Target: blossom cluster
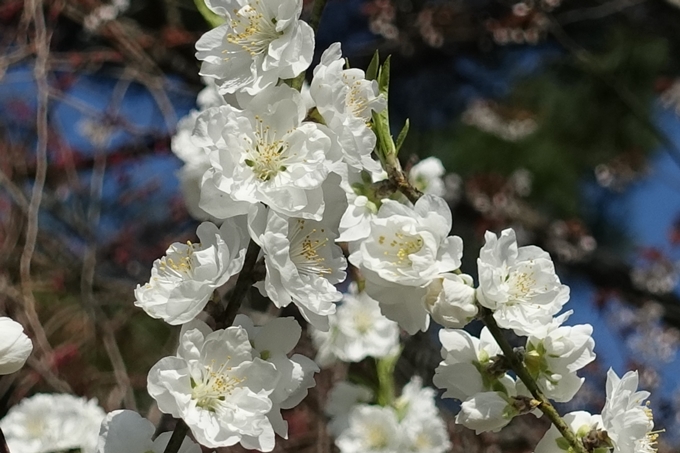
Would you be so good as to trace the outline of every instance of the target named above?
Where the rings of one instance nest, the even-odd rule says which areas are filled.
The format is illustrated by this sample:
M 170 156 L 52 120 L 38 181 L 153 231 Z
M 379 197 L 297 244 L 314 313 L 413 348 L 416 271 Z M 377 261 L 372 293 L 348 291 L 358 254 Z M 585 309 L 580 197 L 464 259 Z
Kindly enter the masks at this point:
M 341 453 L 405 452 L 442 453 L 449 450 L 451 446 L 445 424 L 435 405 L 435 390 L 422 386 L 421 378 L 413 378 L 403 389 L 401 394 L 392 404 L 382 406 L 368 403 L 372 398 L 371 393 L 365 388 L 345 382 L 338 383 L 331 391 L 326 411 L 330 418 L 329 428 L 335 439 L 335 443 Z
M 186 163 L 179 175 L 190 211 L 200 221 L 195 242 L 175 243 L 153 264 L 149 281 L 135 289 L 135 304 L 152 317 L 181 327 L 176 354 L 160 359 L 148 373 L 147 389 L 160 411 L 182 420 L 194 438 L 183 438 L 178 451 L 184 453 L 236 445 L 260 451 L 273 451 L 277 435 L 286 439 L 289 429 L 281 411 L 297 406 L 313 386 L 318 369 L 339 361 L 376 360 L 377 384 L 372 390 L 343 382 L 332 392 L 328 406 L 329 426 L 340 452 L 445 452 L 451 445 L 435 404 L 435 391 L 413 378 L 396 398 L 392 373 L 398 352 L 400 329 L 412 336 L 439 323 L 443 357 L 432 382 L 462 406 L 454 421 L 478 432 L 498 431 L 518 415 L 543 411 L 550 401 L 569 402 L 584 383 L 580 371 L 595 359 L 591 325 L 565 325 L 572 311 L 562 311 L 569 298 L 569 288 L 561 283 L 549 254 L 535 246 L 519 246 L 513 229 L 487 234 L 477 261 L 477 280 L 461 271 L 463 240 L 452 234 L 453 217 L 445 195 L 443 164 L 431 157 L 404 172 L 397 158 L 407 127 L 394 142 L 390 134 L 387 107 L 389 63 L 380 65 L 377 56 L 366 71 L 349 67 L 337 42 L 323 52 L 307 89 L 299 89 L 314 52 L 314 30 L 301 19 L 303 0 L 205 0 L 206 6 L 224 22 L 201 37 L 195 46 L 207 87 L 199 96 L 197 109 L 181 120 L 171 148 Z M 153 439 L 154 425 L 133 411 L 114 411 L 106 415 L 94 403 L 63 396 L 37 395 L 15 407 L 0 423 L 12 448 L 25 453 L 77 448 L 89 453 L 163 452 L 170 441 L 170 432 Z M 640 405 L 649 395 L 637 390 L 637 373 L 628 373 L 621 379 L 610 371 L 607 383 L 607 400 L 600 416 L 577 411 L 564 417 L 572 432 L 551 428 L 536 448 L 537 453 L 614 449 L 615 453 L 653 452 L 656 436 L 650 410 Z M 246 315 L 233 316 L 251 285 L 279 309 L 293 304 L 310 326 L 319 364 L 294 352 L 303 329 L 294 318 L 275 318 L 259 327 Z M 31 343 L 13 321 L 0 317 L 0 375 L 18 370 L 31 352 Z M 218 299 L 232 277 L 237 281 L 212 319 L 202 312 Z M 513 350 L 500 329 L 512 330 L 525 346 Z M 486 325 L 477 337 L 464 328 L 476 318 Z M 353 281 L 344 295 L 339 288 L 350 273 Z

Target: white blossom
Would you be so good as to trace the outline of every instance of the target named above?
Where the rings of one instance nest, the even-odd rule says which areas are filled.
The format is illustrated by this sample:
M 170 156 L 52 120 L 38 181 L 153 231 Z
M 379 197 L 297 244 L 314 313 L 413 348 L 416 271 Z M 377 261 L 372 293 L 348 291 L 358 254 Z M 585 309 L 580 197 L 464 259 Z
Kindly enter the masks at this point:
M 377 215 L 379 202 L 375 197 L 371 187 L 373 183 L 386 179 L 387 175 L 383 170 L 373 172 L 363 171 L 359 172 L 345 164 L 334 166 L 334 171 L 342 176 L 341 186 L 345 191 L 348 205 L 340 220 L 339 227 L 340 235 L 336 241 L 343 242 L 357 241 L 369 237 L 371 220 Z
M 335 443 L 342 453 L 401 453 L 402 433 L 394 410 L 390 407 L 386 407 L 363 405 L 358 405 L 353 408 L 349 415 L 349 427 L 336 439 Z
M 344 381 L 340 381 L 335 384 L 328 394 L 328 399 L 325 408 L 325 412 L 330 418 L 328 425 L 329 432 L 336 438 L 349 427 L 349 415 L 353 408 L 357 405 L 370 402 L 374 396 L 371 390 L 363 386 Z
M 411 334 L 419 330 L 425 331 L 429 324 L 429 315 L 425 307 L 428 285 L 441 274 L 459 268 L 462 254 L 462 240 L 455 236 L 448 236 L 452 223 L 451 212 L 443 199 L 430 195 L 423 195 L 412 208 L 392 200 L 385 200 L 370 225 L 371 229 L 369 236 L 363 241 L 350 243 L 350 262 L 359 268 L 366 279 L 366 292 L 379 302 L 384 315 L 398 322 L 401 327 Z
M 422 380 L 418 377 L 413 377 L 409 383 L 404 386 L 401 396 L 394 401 L 392 405 L 383 407 L 364 404 L 372 398 L 372 394 L 366 388 L 345 382 L 340 382 L 331 390 L 327 412 L 332 417 L 329 427 L 341 452 L 357 452 L 361 451 L 392 452 L 442 453 L 451 447 L 446 426 L 439 414 L 435 404 L 435 390 L 422 386 Z
M 432 281 L 432 282 L 427 288 L 427 294 L 425 300 L 425 307 L 435 321 L 444 327 L 449 328 L 461 328 L 468 324 L 477 314 L 478 310 L 476 303 L 475 293 L 472 277 L 466 274 L 455 274 L 447 273 L 440 276 Z
M 263 295 L 268 296 L 277 307 L 283 307 L 293 302 L 298 307 L 305 318 L 318 329 L 328 330 L 328 316 L 336 312 L 335 302 L 342 298 L 342 294 L 333 286 L 345 280 L 347 264 L 340 247 L 335 243 L 337 226 L 334 210 L 329 209 L 321 221 L 297 218 L 289 218 L 259 204 L 251 212 L 249 223 L 251 227 L 251 236 L 262 248 L 266 270 L 265 280 L 255 285 Z M 336 185 L 335 190 L 340 191 Z
M 380 112 L 386 108 L 386 99 L 380 95 L 377 81 L 366 80 L 364 71 L 356 68 L 344 69 L 345 61 L 342 57 L 340 43 L 334 43 L 322 54 L 320 63 L 314 68 L 314 76 L 310 86 L 310 93 L 315 102 L 317 109 L 330 129 L 337 134 L 343 153 L 343 160 L 351 167 L 357 170 L 365 169 L 371 172 L 380 170 L 380 165 L 371 156 L 376 144 L 375 134 L 368 126 L 373 111 Z
M 314 47 L 314 33 L 310 26 L 299 19 L 302 8 L 302 0 L 209 0 L 205 3 L 212 11 L 225 19 L 224 24 L 204 34 L 196 44 L 197 58 L 202 61 L 200 74 L 215 79 L 222 93 L 233 93 L 239 90 L 245 90 L 253 94 L 277 82 L 279 78 L 284 79 L 293 78 L 305 70 L 310 65 Z
M 477 434 L 488 431 L 496 432 L 508 424 L 511 420 L 518 412 L 513 406 L 512 399 L 502 392 L 480 392 L 463 401 L 460 412 L 456 415 L 456 423 L 461 424 L 470 429 L 474 429 Z
M 595 359 L 594 349 L 594 341 L 592 337 L 592 326 L 588 324 L 573 326 L 561 326 L 561 323 L 573 312 L 569 311 L 549 324 L 536 329 L 527 339 L 526 352 L 524 361 L 528 370 L 546 396 L 558 402 L 566 402 L 570 401 L 582 385 L 584 378 L 577 377 L 576 372 Z
M 486 242 L 480 253 L 478 260 L 479 284 L 477 295 L 480 304 L 492 310 L 499 326 L 512 329 L 519 335 L 528 335 L 538 326 L 550 323 L 553 316 L 560 311 L 569 298 L 569 288 L 561 284 L 548 253 L 535 246 L 518 247 L 514 231 L 506 228 L 499 238 L 489 231 L 485 235 Z
M 13 373 L 19 370 L 24 364 L 31 353 L 33 348 L 32 342 L 24 333 L 23 326 L 9 318 L 5 317 L 0 317 L 0 375 L 4 375 Z
M 255 356 L 245 328 L 235 326 L 213 332 L 204 323 L 194 320 L 191 324 L 183 326 L 177 356 L 162 358 L 150 371 L 148 377 L 148 390 L 162 412 L 184 420 L 199 443 L 210 448 L 233 445 L 239 442 L 244 448 L 271 451 L 274 447 L 274 431 L 267 416 L 273 407 L 270 397 L 278 385 L 279 374 L 274 365 Z
M 621 378 L 610 368 L 607 373 L 606 396 L 605 405 L 602 412 L 602 424 L 614 446 L 613 453 L 652 453 L 656 451 L 655 444 L 658 433 L 652 432 L 654 425 L 651 411 L 645 404 L 645 400 L 650 396 L 648 391 L 638 391 L 638 371 L 629 371 Z
M 339 230 L 341 234 L 337 240 L 340 242 L 345 242 L 361 240 L 370 234 L 370 222 L 377 213 L 378 209 L 374 202 L 370 201 L 365 195 L 354 196 L 349 204 L 344 214 L 339 225 Z
M 434 389 L 422 386 L 422 378 L 414 377 L 404 386 L 400 397 L 395 401 L 394 405 L 400 420 L 400 426 L 404 435 L 402 451 L 425 453 L 442 453 L 449 450 L 451 445 L 445 423 L 440 416 L 435 404 L 435 393 Z
M 135 291 L 135 305 L 141 307 L 152 317 L 162 319 L 173 325 L 181 324 L 191 321 L 202 311 L 216 288 L 226 283 L 229 278 L 241 270 L 249 238 L 243 219 L 227 219 L 219 229 L 211 222 L 204 222 L 196 229 L 200 243 L 174 243 L 167 249 L 166 256 L 154 262 L 150 281 L 143 286 L 139 285 Z
M 600 415 L 593 415 L 584 411 L 577 411 L 566 414 L 562 417 L 565 422 L 575 434 L 577 438 L 581 439 L 586 436 L 593 430 L 601 430 L 602 426 L 602 420 Z M 566 451 L 573 451 L 566 440 L 553 424 L 539 442 L 535 448 L 534 453 L 563 453 Z
M 36 394 L 29 398 L 25 398 L 17 405 L 12 407 L 4 418 L 0 422 L 0 427 L 4 434 L 10 451 L 20 453 L 45 453 L 75 449 L 79 449 L 84 453 L 94 453 L 96 446 L 99 427 L 106 414 L 94 399 L 90 400 L 67 394 Z
M 408 176 L 410 182 L 423 193 L 435 195 L 441 197 L 446 196 L 446 186 L 443 179 L 446 172 L 441 160 L 433 156 L 420 161 L 410 169 Z
M 152 441 L 155 430 L 154 425 L 148 420 L 141 417 L 138 413 L 128 410 L 117 410 L 107 414 L 101 425 L 96 453 L 163 453 L 171 437 L 171 432 L 162 433 Z M 177 453 L 201 453 L 201 447 L 186 436 Z
M 515 382 L 507 373 L 497 376 L 487 371 L 494 363 L 493 359 L 503 353 L 486 327 L 481 330 L 480 338 L 475 337 L 463 330 L 441 330 L 439 336 L 442 346 L 442 351 L 443 360 L 435 371 L 433 382 L 439 388 L 446 390 L 442 397 L 453 398 L 463 401 L 478 393 L 495 390 L 504 389 L 506 394 L 515 395 Z
M 421 378 L 415 375 L 403 388 L 400 396 L 395 400 L 394 405 L 400 419 L 407 424 L 411 421 L 421 418 L 430 419 L 438 416 L 438 411 L 435 404 L 435 390 L 429 387 L 423 387 Z
M 286 85 L 267 88 L 255 96 L 240 110 L 228 105 L 206 110 L 198 117 L 193 139 L 196 144 L 204 148 L 209 154 L 211 167 L 203 177 L 200 206 L 205 211 L 219 219 L 247 213 L 250 205 L 261 202 L 281 214 L 288 216 L 320 220 L 324 211 L 324 200 L 321 186 L 327 177 L 331 167 L 340 158 L 336 143 L 329 138 L 330 131 L 322 125 L 303 121 L 306 113 L 300 93 Z
M 270 396 L 272 403 L 272 408 L 267 415 L 277 435 L 287 439 L 288 425 L 281 415 L 281 409 L 290 409 L 296 406 L 306 397 L 309 388 L 315 386 L 314 373 L 319 371 L 318 366 L 310 359 L 298 353 L 288 357 L 299 341 L 302 330 L 298 322 L 291 318 L 276 318 L 261 327 L 256 327 L 249 318 L 244 315 L 237 315 L 234 325 L 243 327 L 247 332 L 255 352 L 264 360 L 273 364 L 280 375 L 276 387 Z
M 415 423 L 401 425 L 404 439 L 403 444 L 402 451 L 422 453 L 443 453 L 450 450 L 451 444 L 445 422 L 438 416 L 431 419 L 418 419 Z
M 201 182 L 204 174 L 210 167 L 209 155 L 206 150 L 194 144 L 191 138 L 198 117 L 203 110 L 225 104 L 225 98 L 218 93 L 215 84 L 208 81 L 206 87 L 197 95 L 198 110 L 192 110 L 185 116 L 178 121 L 175 134 L 171 141 L 171 150 L 185 165 L 176 173 L 180 183 L 180 188 L 188 211 L 191 216 L 200 220 L 212 220 L 214 219 L 199 207 Z
M 349 293 L 343 295 L 342 301 L 334 314 L 329 315 L 330 329 L 326 332 L 315 329 L 312 332 L 312 338 L 318 351 L 316 362 L 324 368 L 338 360 L 346 362 L 358 362 L 367 357 L 383 358 L 394 354 L 398 351 L 399 343 L 399 332 L 398 325 L 381 314 L 378 302 L 372 299 L 364 292 L 358 292 L 356 285 L 351 284 Z

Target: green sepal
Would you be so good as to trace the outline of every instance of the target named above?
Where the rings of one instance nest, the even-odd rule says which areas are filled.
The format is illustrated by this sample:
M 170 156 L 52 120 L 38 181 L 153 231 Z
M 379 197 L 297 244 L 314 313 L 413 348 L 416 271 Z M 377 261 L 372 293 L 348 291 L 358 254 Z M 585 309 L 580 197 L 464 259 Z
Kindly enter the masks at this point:
M 379 54 L 378 50 L 376 50 L 366 70 L 365 77 L 368 80 L 376 80 L 378 72 L 379 66 Z
M 380 92 L 385 94 L 387 96 L 389 90 L 390 78 L 390 69 L 391 55 L 386 58 L 386 60 L 380 68 L 378 75 L 378 83 Z
M 571 445 L 567 439 L 563 437 L 558 437 L 555 441 L 558 447 L 562 450 L 568 451 L 571 449 Z
M 403 145 L 409 131 L 410 123 L 409 119 L 407 118 L 402 129 L 401 130 L 397 138 L 396 145 L 396 149 L 395 153 L 398 154 L 402 145 Z
M 196 6 L 199 12 L 211 27 L 215 28 L 221 25 L 225 22 L 223 18 L 210 10 L 206 5 L 204 0 L 194 0 Z

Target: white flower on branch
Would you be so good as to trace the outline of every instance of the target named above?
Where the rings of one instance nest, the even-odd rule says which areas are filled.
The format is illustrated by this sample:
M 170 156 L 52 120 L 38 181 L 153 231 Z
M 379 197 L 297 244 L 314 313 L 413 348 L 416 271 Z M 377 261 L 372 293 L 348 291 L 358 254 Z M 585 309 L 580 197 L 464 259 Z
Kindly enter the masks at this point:
M 329 432 L 336 438 L 349 427 L 349 414 L 356 405 L 370 402 L 374 396 L 371 390 L 363 386 L 344 381 L 341 381 L 336 383 L 329 393 L 327 403 L 325 409 L 325 413 L 330 419 L 328 426 Z
M 255 285 L 263 295 L 268 296 L 277 307 L 283 307 L 292 302 L 299 308 L 303 316 L 315 327 L 322 330 L 328 330 L 328 316 L 336 311 L 335 302 L 341 299 L 343 295 L 333 286 L 345 280 L 347 264 L 340 247 L 335 244 L 337 224 L 335 208 L 341 212 L 344 207 L 341 203 L 326 211 L 326 216 L 320 221 L 297 218 L 289 218 L 261 205 L 253 208 L 250 218 L 251 235 L 262 249 L 266 270 L 265 280 Z M 339 188 L 335 185 L 335 191 L 345 199 Z M 329 187 L 325 187 L 325 192 L 334 191 Z
M 340 219 L 339 228 L 340 235 L 337 240 L 343 242 L 358 241 L 367 237 L 370 233 L 370 223 L 377 213 L 379 203 L 371 186 L 376 182 L 385 180 L 388 176 L 381 168 L 378 172 L 357 171 L 345 164 L 334 166 L 334 171 L 342 176 L 341 187 L 345 190 L 348 206 Z
M 220 228 L 209 222 L 202 223 L 197 230 L 199 244 L 187 243 L 174 243 L 168 249 L 165 257 L 155 261 L 151 273 L 150 281 L 143 286 L 139 285 L 135 291 L 135 305 L 142 308 L 152 317 L 162 319 L 173 325 L 181 324 L 191 321 L 200 313 L 208 302 L 215 289 L 227 282 L 229 278 L 239 272 L 242 268 L 249 237 L 245 225 L 245 218 L 226 220 Z
M 475 337 L 463 330 L 441 330 L 439 336 L 442 346 L 442 351 L 443 360 L 435 371 L 433 382 L 439 388 L 446 390 L 442 397 L 453 398 L 463 401 L 478 393 L 503 389 L 507 395 L 516 395 L 514 379 L 502 370 L 497 372 L 494 370 L 496 357 L 503 353 L 487 328 L 483 328 L 479 338 Z
M 402 439 L 403 434 L 400 428 L 396 414 L 391 407 L 386 407 L 363 405 L 358 405 L 353 408 L 349 415 L 349 427 L 336 439 L 335 443 L 342 453 L 397 453 L 401 451 Z
M 322 184 L 329 174 L 329 169 L 341 156 L 328 134 L 333 134 L 324 126 L 309 122 L 303 122 L 306 113 L 300 93 L 286 85 L 265 89 L 250 100 L 242 111 L 228 105 L 207 110 L 198 117 L 193 142 L 202 147 L 210 154 L 211 167 L 203 177 L 200 207 L 217 218 L 226 218 L 246 213 L 252 204 L 262 202 L 283 215 L 311 219 L 320 220 L 324 211 Z
M 108 413 L 101 425 L 96 453 L 163 453 L 171 437 L 171 432 L 162 433 L 152 441 L 155 430 L 154 425 L 148 420 L 141 417 L 138 413 L 128 410 L 119 410 Z M 183 441 L 177 453 L 201 453 L 200 446 L 187 437 Z
M 359 268 L 366 279 L 366 292 L 379 302 L 384 315 L 395 321 L 409 333 L 413 334 L 419 330 L 425 331 L 429 324 L 429 314 L 425 307 L 428 285 L 441 274 L 459 268 L 462 254 L 462 240 L 455 236 L 448 236 L 452 225 L 451 211 L 443 199 L 430 195 L 423 195 L 412 208 L 392 200 L 385 200 L 370 224 L 370 234 L 364 241 L 350 243 L 350 262 Z
M 446 171 L 440 159 L 432 156 L 420 161 L 411 168 L 408 175 L 410 183 L 424 193 L 435 195 L 441 197 L 446 196 L 446 186 L 443 180 Z
M 613 444 L 613 453 L 652 453 L 656 452 L 655 446 L 658 432 L 652 432 L 654 425 L 651 410 L 644 404 L 650 394 L 646 391 L 638 391 L 638 371 L 629 371 L 621 378 L 610 368 L 607 374 L 605 405 L 602 412 L 602 424 Z
M 585 411 L 577 411 L 566 414 L 562 417 L 565 422 L 575 434 L 577 438 L 582 439 L 592 432 L 595 433 L 602 429 L 602 420 L 600 415 L 593 415 Z M 573 451 L 566 439 L 562 437 L 560 433 L 553 424 L 535 447 L 534 453 L 563 453 L 569 451 Z
M 518 415 L 518 411 L 512 407 L 512 399 L 506 394 L 502 392 L 480 392 L 470 397 L 461 404 L 461 409 L 456 418 L 456 423 L 461 424 L 470 429 L 474 429 L 477 434 L 488 431 L 497 432 L 509 423 L 514 416 Z
M 337 308 L 336 313 L 329 316 L 330 329 L 327 333 L 316 329 L 312 331 L 312 338 L 318 350 L 316 361 L 320 366 L 325 367 L 339 360 L 346 362 L 358 362 L 367 357 L 383 358 L 394 354 L 398 351 L 399 343 L 399 330 L 398 325 L 381 314 L 378 302 L 372 299 L 364 292 L 358 292 L 356 284 L 351 284 L 349 293 L 343 295 L 342 301 Z
M 400 419 L 400 425 L 404 434 L 403 440 L 404 444 L 403 451 L 426 453 L 442 453 L 449 450 L 451 445 L 445 423 L 440 416 L 435 404 L 435 393 L 434 389 L 422 386 L 422 378 L 414 377 L 403 387 L 401 396 L 394 403 L 395 409 Z
M 99 406 L 96 400 L 89 400 L 66 394 L 36 394 L 29 398 L 25 398 L 17 405 L 11 408 L 7 414 L 0 422 L 0 427 L 4 434 L 10 451 L 20 453 L 45 453 L 78 449 L 83 453 L 94 453 L 97 443 L 97 435 L 101 423 L 105 416 L 105 412 Z
M 281 415 L 281 409 L 290 409 L 298 405 L 307 395 L 309 389 L 315 385 L 314 374 L 319 371 L 318 366 L 310 359 L 298 353 L 288 357 L 299 341 L 302 330 L 298 322 L 291 318 L 277 318 L 260 327 L 255 326 L 250 318 L 244 315 L 237 315 L 234 325 L 243 327 L 247 332 L 255 352 L 264 360 L 273 364 L 276 368 L 280 376 L 275 389 L 270 396 L 272 403 L 272 409 L 267 415 L 277 435 L 287 439 L 288 425 Z
M 492 310 L 499 327 L 513 329 L 517 335 L 528 335 L 537 327 L 551 322 L 553 315 L 559 312 L 569 297 L 569 287 L 561 284 L 548 253 L 535 246 L 518 247 L 514 230 L 506 229 L 501 234 L 500 238 L 490 231 L 485 234 L 486 243 L 481 250 L 478 260 L 479 284 L 477 295 L 480 304 Z
M 366 80 L 364 71 L 356 68 L 344 69 L 345 61 L 342 57 L 340 43 L 334 43 L 322 54 L 320 64 L 314 68 L 314 76 L 310 86 L 310 93 L 315 102 L 317 109 L 330 129 L 337 134 L 343 153 L 343 161 L 356 170 L 366 169 L 371 172 L 380 171 L 380 165 L 371 156 L 376 144 L 376 136 L 368 126 L 373 111 L 380 112 L 386 108 L 386 98 L 380 94 L 377 81 Z
M 185 163 L 177 173 L 183 198 L 188 211 L 191 216 L 200 220 L 212 220 L 210 216 L 199 207 L 201 182 L 204 174 L 210 167 L 209 156 L 205 149 L 194 144 L 191 137 L 198 117 L 202 111 L 212 107 L 217 107 L 225 104 L 225 98 L 217 92 L 217 88 L 212 82 L 208 82 L 206 87 L 197 95 L 198 110 L 192 110 L 185 116 L 178 121 L 175 134 L 171 141 L 171 151 Z
M 231 327 L 213 332 L 202 322 L 195 320 L 183 327 L 176 356 L 163 358 L 153 366 L 148 375 L 148 390 L 162 412 L 184 420 L 199 443 L 210 448 L 229 446 L 239 443 L 246 448 L 269 452 L 275 447 L 274 431 L 267 416 L 273 407 L 270 396 L 277 387 L 280 374 L 273 364 L 254 356 L 254 352 L 245 329 L 241 327 Z
M 5 317 L 0 317 L 0 375 L 4 375 L 13 373 L 19 370 L 25 363 L 32 351 L 33 347 L 31 340 L 24 334 L 23 326 L 9 318 Z
M 576 372 L 584 367 L 595 359 L 594 348 L 594 341 L 592 337 L 592 326 L 588 324 L 572 326 L 560 326 L 573 311 L 569 311 L 549 324 L 538 328 L 528 337 L 524 361 L 530 374 L 535 378 L 539 387 L 547 397 L 559 402 L 569 402 L 580 388 L 585 378 L 577 377 Z
M 472 277 L 466 274 L 457 274 L 447 273 L 440 276 L 434 280 L 427 288 L 427 295 L 425 299 L 425 305 L 426 309 L 437 323 L 447 328 L 461 328 L 468 324 L 477 314 L 478 310 L 476 303 L 475 293 Z
M 409 383 L 403 388 L 401 396 L 390 405 L 382 407 L 374 405 L 363 404 L 373 396 L 366 388 L 345 382 L 338 383 L 331 392 L 327 412 L 332 417 L 329 426 L 341 453 L 366 451 L 381 452 L 443 453 L 451 447 L 446 426 L 439 414 L 435 404 L 435 390 L 422 386 L 422 380 L 418 377 L 413 377 Z
M 314 47 L 314 33 L 311 27 L 299 19 L 303 4 L 302 0 L 207 0 L 206 4 L 212 11 L 225 19 L 224 24 L 204 34 L 196 44 L 196 57 L 202 61 L 200 74 L 207 77 L 214 78 L 223 93 L 233 93 L 241 89 L 254 94 L 266 87 L 275 84 L 279 78 L 284 79 L 292 78 L 303 72 L 311 63 Z

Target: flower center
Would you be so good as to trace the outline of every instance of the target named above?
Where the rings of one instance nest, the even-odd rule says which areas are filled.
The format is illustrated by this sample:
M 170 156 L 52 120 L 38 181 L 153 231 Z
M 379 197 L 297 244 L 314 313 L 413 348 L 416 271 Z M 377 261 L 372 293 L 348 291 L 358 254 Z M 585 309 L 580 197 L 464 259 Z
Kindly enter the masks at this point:
M 328 243 L 328 239 L 325 235 L 325 228 L 308 228 L 304 219 L 296 219 L 290 227 L 293 230 L 290 238 L 290 257 L 300 273 L 321 276 L 332 274 L 332 269 L 324 265 L 325 258 L 319 254 Z
M 507 276 L 507 283 L 509 287 L 509 291 L 515 298 L 520 299 L 529 297 L 533 293 L 536 282 L 533 272 L 529 273 L 515 271 L 511 273 Z
M 381 235 L 378 239 L 378 243 L 387 249 L 384 252 L 385 257 L 397 266 L 410 266 L 412 262 L 408 255 L 416 253 L 421 250 L 424 244 L 422 237 L 419 235 L 412 235 L 396 232 L 391 240 L 385 236 Z
M 353 318 L 354 324 L 357 331 L 360 335 L 366 335 L 371 329 L 373 325 L 373 319 L 371 315 L 363 310 L 359 310 L 354 313 Z
M 193 261 L 193 253 L 196 245 L 188 241 L 186 246 L 181 246 L 181 249 L 175 248 L 175 250 L 160 260 L 159 271 L 167 276 L 183 278 L 192 274 L 194 264 Z
M 245 381 L 245 378 L 240 378 L 228 375 L 232 368 L 228 366 L 225 362 L 215 370 L 213 365 L 207 366 L 202 371 L 202 379 L 198 382 L 192 381 L 192 397 L 196 402 L 196 406 L 212 412 L 215 412 L 220 403 L 226 400 L 227 397 Z
M 34 438 L 40 438 L 44 437 L 46 429 L 46 424 L 44 419 L 40 417 L 28 417 L 25 427 L 29 435 Z
M 388 439 L 387 435 L 379 426 L 373 425 L 369 425 L 367 429 L 367 434 L 366 438 L 368 446 L 370 450 L 381 450 L 385 449 L 388 445 Z
M 417 434 L 417 435 L 414 441 L 414 444 L 416 451 L 424 451 L 432 449 L 433 445 L 430 438 L 425 433 L 421 432 Z
M 256 140 L 254 144 L 250 144 L 245 161 L 246 165 L 250 167 L 256 177 L 262 181 L 268 181 L 277 175 L 278 173 L 286 170 L 285 162 L 287 157 L 285 153 L 288 148 L 288 143 L 282 140 L 273 139 L 276 135 L 276 131 L 271 131 L 270 127 L 264 125 L 262 120 L 259 116 L 255 116 L 256 123 L 255 134 Z
M 266 52 L 271 42 L 279 38 L 283 33 L 276 30 L 276 18 L 270 18 L 265 7 L 262 6 L 259 0 L 255 0 L 239 10 L 235 10 L 230 23 L 231 28 L 233 32 L 226 35 L 226 41 L 239 46 L 253 57 Z

